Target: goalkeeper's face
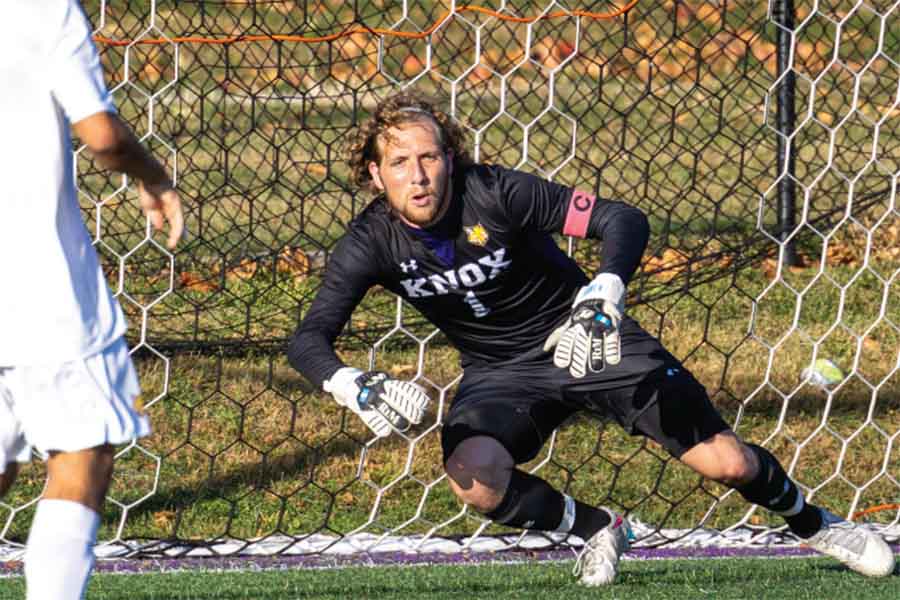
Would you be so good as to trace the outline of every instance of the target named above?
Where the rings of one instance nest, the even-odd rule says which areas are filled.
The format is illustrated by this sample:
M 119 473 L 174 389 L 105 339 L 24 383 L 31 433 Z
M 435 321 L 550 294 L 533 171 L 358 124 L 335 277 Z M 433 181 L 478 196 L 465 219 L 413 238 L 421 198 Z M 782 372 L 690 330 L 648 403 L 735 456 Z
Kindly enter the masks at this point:
M 369 163 L 369 171 L 377 188 L 382 191 L 395 214 L 406 223 L 414 227 L 426 227 L 435 223 L 443 216 L 449 204 L 450 186 L 449 182 L 452 169 L 452 154 L 444 150 L 435 124 L 425 119 L 413 121 L 391 128 L 378 140 L 380 159 L 378 163 L 373 161 Z

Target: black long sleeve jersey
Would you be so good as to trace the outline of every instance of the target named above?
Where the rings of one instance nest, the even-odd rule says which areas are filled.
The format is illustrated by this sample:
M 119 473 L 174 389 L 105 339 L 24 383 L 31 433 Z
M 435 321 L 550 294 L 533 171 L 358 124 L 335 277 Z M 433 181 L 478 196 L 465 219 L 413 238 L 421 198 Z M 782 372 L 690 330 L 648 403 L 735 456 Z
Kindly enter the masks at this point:
M 475 363 L 502 364 L 539 352 L 549 334 L 568 314 L 575 291 L 589 281 L 577 264 L 558 248 L 551 235 L 556 232 L 604 240 L 600 272 L 614 272 L 627 284 L 638 265 L 648 239 L 648 221 L 641 211 L 624 203 L 600 200 L 589 194 L 521 172 L 494 166 L 475 165 L 458 171 L 453 180 L 451 204 L 441 221 L 429 229 L 416 231 L 393 215 L 383 198 L 375 199 L 351 224 L 332 252 L 321 288 L 292 339 L 288 352 L 290 363 L 318 387 L 344 364 L 335 355 L 332 344 L 369 288 L 378 284 L 404 298 L 445 334 L 461 353 L 464 366 Z M 435 240 L 445 240 L 444 251 L 436 251 Z

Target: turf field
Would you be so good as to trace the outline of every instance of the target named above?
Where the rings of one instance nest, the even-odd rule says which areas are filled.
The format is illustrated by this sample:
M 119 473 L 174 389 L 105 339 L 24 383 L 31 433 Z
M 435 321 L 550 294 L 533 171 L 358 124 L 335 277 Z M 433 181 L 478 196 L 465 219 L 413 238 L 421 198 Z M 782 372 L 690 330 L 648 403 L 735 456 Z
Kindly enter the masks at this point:
M 775 77 L 771 26 L 761 27 L 766 4 L 743 1 L 694 16 L 685 3 L 639 3 L 626 29 L 583 20 L 579 55 L 559 71 L 552 88 L 557 107 L 579 121 L 575 140 L 586 153 L 557 173 L 559 182 L 599 187 L 602 195 L 633 201 L 651 213 L 654 243 L 633 291 L 643 302 L 629 310 L 707 385 L 717 406 L 744 438 L 769 445 L 817 501 L 839 513 L 898 502 L 899 443 L 891 441 L 900 427 L 900 291 L 896 275 L 900 230 L 893 196 L 883 190 L 899 167 L 894 66 L 882 58 L 868 66 L 855 93 L 843 68 L 822 75 L 816 88 L 816 121 L 797 136 L 798 181 L 812 191 L 811 220 L 853 197 L 841 175 L 869 164 L 877 119 L 880 167 L 867 169 L 854 184 L 857 197 L 884 196 L 867 209 L 854 202 L 853 222 L 819 227 L 829 242 L 807 232 L 797 240 L 807 267 L 786 269 L 775 284 L 773 257 L 739 269 L 728 254 L 761 225 L 771 232 L 775 211 L 759 195 L 772 186 L 775 137 L 763 104 Z M 179 186 L 186 194 L 192 240 L 179 253 L 175 272 L 148 244 L 130 254 L 124 266 L 125 309 L 136 333 L 142 322 L 166 359 L 144 348 L 135 357 L 155 429 L 154 435 L 120 457 L 100 537 L 157 540 L 254 539 L 319 531 L 423 533 L 444 522 L 439 534 L 468 535 L 483 524 L 479 518 L 452 519 L 462 508 L 445 483 L 423 488 L 441 476 L 437 426 L 420 435 L 411 474 L 406 471 L 409 445 L 395 437 L 363 450 L 366 428 L 293 373 L 281 350 L 192 353 L 161 345 L 168 340 L 239 346 L 289 336 L 319 280 L 308 264 L 333 244 L 351 214 L 340 137 L 356 117 L 346 89 L 364 87 L 353 79 L 334 89 L 336 71 L 376 69 L 369 38 L 339 61 L 340 46 L 295 44 L 181 45 L 177 56 L 154 46 L 133 46 L 126 64 L 124 46 L 102 46 L 104 65 L 116 86 L 132 64 L 143 68 L 129 75 L 159 97 L 153 118 L 157 133 L 178 150 Z M 151 574 L 97 575 L 88 598 L 771 598 L 900 598 L 900 578 L 866 581 L 823 560 L 745 560 L 627 563 L 620 586 L 591 594 L 573 584 L 568 564 Z M 584 501 L 613 504 L 661 527 L 726 526 L 739 520 L 748 508 L 735 493 L 718 503 L 724 488 L 698 479 L 658 450 L 581 416 L 562 428 L 554 444 L 528 467 Z M 560 164 L 561 120 L 534 121 L 527 150 L 513 117 L 529 123 L 549 101 L 545 75 L 533 61 L 508 78 L 506 113 L 488 127 L 485 122 L 500 100 L 497 79 L 468 81 L 455 100 L 471 126 L 486 127 L 480 140 L 482 157 L 532 170 Z M 434 425 L 452 396 L 459 357 L 404 307 L 404 325 L 429 344 L 420 346 L 399 333 L 374 349 L 373 342 L 395 322 L 395 298 L 376 288 L 353 316 L 354 346 L 341 349 L 347 363 L 364 366 L 372 348 L 375 365 L 399 377 L 421 376 L 444 391 L 428 425 Z M 254 31 L 263 24 L 280 33 L 287 22 L 277 3 L 185 3 L 156 10 L 163 35 Z M 143 238 L 143 219 L 129 197 L 113 194 L 120 184 L 79 164 L 81 186 L 106 199 L 100 250 L 129 254 Z M 898 34 L 866 9 L 843 24 L 842 60 L 860 72 L 871 47 L 898 48 Z M 504 72 L 524 54 L 525 24 L 494 23 L 485 37 L 483 63 Z M 816 78 L 833 51 L 834 27 L 820 17 L 798 35 L 798 70 Z M 140 37 L 155 3 L 141 0 L 109 7 L 100 33 L 116 40 Z M 834 395 L 800 382 L 816 342 L 819 354 L 854 372 Z M 146 95 L 125 85 L 114 94 L 121 113 L 143 135 L 149 131 Z M 439 73 L 453 56 L 476 52 L 464 29 L 448 29 L 433 58 Z M 25 507 L 43 488 L 43 466 L 26 466 L 7 504 Z M 24 542 L 33 511 L 0 507 L 0 522 L 11 521 L 6 539 Z M 351 7 L 371 27 L 395 22 L 380 2 L 362 0 Z M 573 36 L 571 24 L 532 35 L 538 61 L 543 41 Z M 335 11 L 321 9 L 303 18 L 331 33 Z M 0 579 L 0 599 L 23 597 L 21 579 Z M 596 264 L 596 253 L 575 247 L 582 265 Z M 684 252 L 712 257 L 685 268 Z M 766 514 L 753 514 L 750 525 L 778 524 Z M 415 13 L 410 18 L 423 27 L 438 15 Z M 889 523 L 897 512 L 881 511 L 871 519 Z M 120 258 L 108 254 L 115 286 Z M 104 2 L 86 2 L 93 21 Z M 693 269 L 724 274 L 708 282 Z M 100 214 L 85 195 L 88 220 Z M 856 91 L 863 101 L 844 119 Z M 421 83 L 446 93 L 433 77 Z M 290 101 L 263 102 L 274 93 Z M 594 79 L 578 85 L 585 70 Z M 835 160 L 821 154 L 833 145 Z
M 216 599 L 268 600 L 369 598 L 408 600 L 476 599 L 625 598 L 631 599 L 676 600 L 703 598 L 727 599 L 818 600 L 853 598 L 857 600 L 900 599 L 900 574 L 878 580 L 866 579 L 841 567 L 831 560 L 822 558 L 742 558 L 738 559 L 670 560 L 629 560 L 624 564 L 617 584 L 611 588 L 590 590 L 577 585 L 571 575 L 572 561 L 469 566 L 359 567 L 336 569 L 303 569 L 272 571 L 181 572 L 134 575 L 98 574 L 91 581 L 87 600 Z M 21 578 L 0 580 L 0 600 L 24 597 L 24 583 Z

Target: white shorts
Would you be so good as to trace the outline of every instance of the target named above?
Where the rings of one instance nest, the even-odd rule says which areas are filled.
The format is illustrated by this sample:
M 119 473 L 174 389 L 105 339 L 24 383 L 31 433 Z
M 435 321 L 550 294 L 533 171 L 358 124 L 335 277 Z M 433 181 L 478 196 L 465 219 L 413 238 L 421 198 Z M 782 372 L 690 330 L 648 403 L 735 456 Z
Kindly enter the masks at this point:
M 134 406 L 140 390 L 136 373 L 124 338 L 120 338 L 97 354 L 60 364 L 11 367 L 0 367 L 0 474 L 12 462 L 29 462 L 32 448 L 44 453 L 54 450 L 67 452 L 90 448 L 106 444 L 119 444 L 150 434 L 149 419 Z

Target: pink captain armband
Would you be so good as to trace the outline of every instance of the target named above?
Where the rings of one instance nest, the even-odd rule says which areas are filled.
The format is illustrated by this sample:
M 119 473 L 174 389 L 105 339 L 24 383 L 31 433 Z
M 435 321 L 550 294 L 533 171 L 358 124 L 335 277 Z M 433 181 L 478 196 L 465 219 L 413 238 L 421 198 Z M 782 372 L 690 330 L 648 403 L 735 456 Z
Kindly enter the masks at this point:
M 591 213 L 596 202 L 596 196 L 587 193 L 579 190 L 574 190 L 566 211 L 566 216 L 563 230 L 563 234 L 582 238 L 586 237 Z

